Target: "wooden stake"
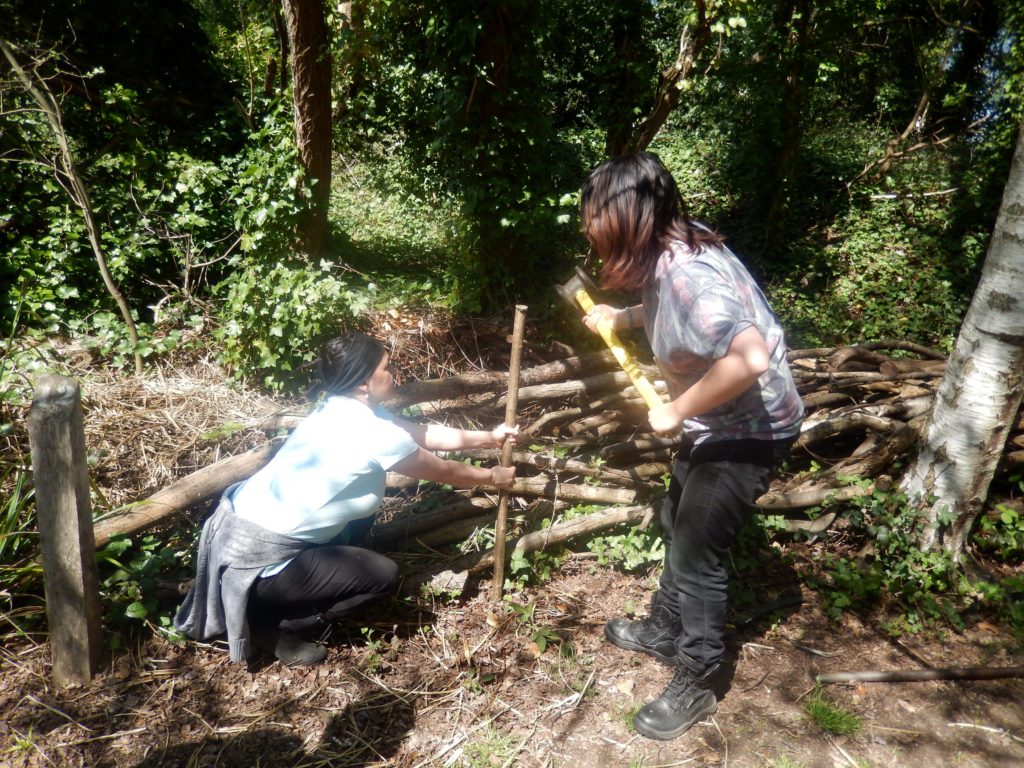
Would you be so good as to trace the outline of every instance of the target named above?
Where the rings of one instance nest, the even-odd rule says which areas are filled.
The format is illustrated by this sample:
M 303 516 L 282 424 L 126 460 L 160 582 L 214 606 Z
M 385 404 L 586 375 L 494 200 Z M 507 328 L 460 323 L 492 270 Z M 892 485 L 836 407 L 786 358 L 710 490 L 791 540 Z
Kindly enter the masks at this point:
M 527 307 L 523 305 L 516 305 L 512 341 L 505 419 L 506 428 L 515 426 L 518 401 L 519 379 L 522 345 Z M 492 586 L 492 600 L 502 600 L 503 591 L 507 518 L 509 491 L 500 490 L 498 512 L 495 527 L 494 566 Z M 513 442 L 507 440 L 503 445 L 500 462 L 501 467 L 507 467 L 512 465 Z
M 913 682 L 943 680 L 979 680 L 1024 677 L 1024 666 L 986 668 L 982 667 L 925 669 L 919 670 L 865 671 L 825 673 L 816 676 L 816 681 L 822 684 L 845 683 L 890 682 Z
M 50 641 L 53 678 L 60 685 L 84 684 L 90 681 L 98 666 L 102 648 L 98 583 L 79 385 L 73 378 L 46 375 L 37 383 L 28 422 Z

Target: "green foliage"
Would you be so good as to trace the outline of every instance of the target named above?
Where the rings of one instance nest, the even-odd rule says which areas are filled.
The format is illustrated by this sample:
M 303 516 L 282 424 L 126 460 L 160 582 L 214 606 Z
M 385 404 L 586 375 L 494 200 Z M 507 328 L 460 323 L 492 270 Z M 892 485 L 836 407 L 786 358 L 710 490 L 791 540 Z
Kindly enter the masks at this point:
M 277 389 L 302 380 L 301 367 L 315 359 L 320 344 L 346 327 L 354 327 L 358 314 L 371 304 L 372 292 L 348 282 L 336 265 L 324 260 L 316 269 L 302 263 L 266 264 L 248 259 L 239 271 L 221 286 L 225 296 L 221 314 L 223 323 L 216 335 L 223 345 L 222 359 L 241 376 L 256 376 L 262 385 Z
M 1024 558 L 1024 518 L 1018 510 L 1005 504 L 997 504 L 993 513 L 984 514 L 979 517 L 972 538 L 973 542 L 981 548 L 991 552 L 1007 563 L 1020 563 Z
M 900 2 L 822 7 L 806 29 L 803 16 L 779 17 L 770 6 L 747 4 L 745 33 L 726 40 L 713 76 L 700 80 L 652 148 L 662 154 L 679 180 L 694 213 L 720 227 L 742 259 L 752 266 L 789 330 L 792 345 L 816 346 L 890 337 L 908 338 L 949 350 L 977 279 L 1005 175 L 991 172 L 1008 157 L 1021 119 L 1020 88 L 1003 88 L 1001 77 L 1021 83 L 1022 51 L 1000 39 L 1012 27 L 1013 3 L 942 8 L 949 26 L 919 17 L 897 31 L 891 20 L 905 12 Z M 899 140 L 923 92 L 937 94 L 906 140 Z M 854 56 L 848 42 L 858 39 L 875 53 Z M 981 115 L 987 116 L 981 124 L 967 127 Z M 963 23 L 977 31 L 965 35 Z
M 0 577 L 1 591 L 6 592 L 8 597 L 12 594 L 26 594 L 37 593 L 41 586 L 42 571 L 38 559 L 38 535 L 35 524 L 34 488 L 31 484 L 31 473 L 16 461 L 9 462 L 5 459 L 0 465 L 0 488 L 4 495 L 3 505 L 0 509 Z
M 162 580 L 181 580 L 187 576 L 188 546 L 171 546 L 163 536 L 147 535 L 137 539 L 121 535 L 112 538 L 108 544 L 96 554 L 99 568 L 100 594 L 107 623 L 119 630 L 130 630 L 139 626 L 141 622 L 154 626 L 171 638 L 180 637 L 173 626 L 173 613 L 180 599 L 176 592 L 160 598 L 160 584 Z M 115 632 L 113 639 L 115 645 L 120 643 L 121 635 Z
M 638 526 L 634 526 L 622 533 L 597 536 L 587 541 L 587 548 L 598 556 L 598 564 L 614 564 L 628 571 L 642 570 L 661 563 L 664 558 L 664 542 L 656 525 L 643 530 Z
M 554 629 L 538 622 L 536 618 L 536 602 L 532 601 L 526 604 L 518 604 L 510 600 L 507 603 L 509 607 L 516 615 L 528 634 L 530 642 L 534 647 L 538 655 L 545 653 L 549 646 L 557 646 L 562 657 L 572 658 L 575 654 L 572 644 Z
M 804 708 L 811 721 L 827 734 L 840 735 L 849 735 L 858 733 L 863 728 L 863 722 L 861 717 L 847 710 L 825 697 L 821 690 L 817 689 L 808 699 Z
M 400 644 L 399 638 L 394 633 L 389 641 L 371 628 L 363 627 L 359 629 L 365 643 L 366 653 L 363 662 L 366 671 L 372 674 L 378 672 L 386 661 L 393 661 L 397 656 Z
M 154 112 L 146 89 L 164 81 L 126 83 L 113 78 L 106 68 L 112 61 L 91 68 L 78 65 L 96 55 L 101 59 L 111 51 L 88 48 L 98 41 L 80 38 L 86 50 L 75 48 L 75 60 L 70 62 L 47 51 L 34 51 L 37 39 L 33 37 L 24 50 L 39 57 L 35 64 L 39 77 L 52 78 L 58 69 L 74 87 L 60 102 L 62 119 L 100 231 L 99 241 L 112 275 L 132 305 L 138 307 L 156 300 L 161 283 L 172 282 L 175 274 L 174 246 L 185 235 L 165 225 L 161 204 L 166 189 L 173 189 L 178 171 L 174 157 L 191 157 L 174 146 L 186 134 L 196 139 L 192 157 L 206 154 L 223 145 L 227 120 L 215 119 L 206 124 L 195 124 L 211 101 L 194 102 L 188 130 L 175 124 L 174 110 Z M 79 322 L 87 313 L 113 305 L 98 273 L 81 212 L 68 193 L 66 180 L 53 169 L 57 143 L 49 125 L 21 89 L 9 82 L 0 84 L 5 97 L 1 113 L 5 128 L 2 144 L 5 162 L 0 164 L 0 240 L 9 258 L 3 268 L 6 279 L 0 298 L 0 311 L 9 317 L 20 302 L 36 328 Z M 58 10 L 50 20 L 63 35 L 72 29 Z M 166 64 L 170 70 L 188 58 L 183 55 Z M 207 73 L 204 85 L 213 86 L 220 79 Z M 131 64 L 132 52 L 126 50 L 119 64 Z M 175 29 L 179 35 L 188 20 L 184 13 Z M 179 88 L 178 97 L 190 92 L 191 84 Z M 201 46 L 201 36 L 189 43 Z M 92 17 L 83 24 L 99 22 Z
M 512 590 L 522 590 L 528 584 L 543 584 L 550 580 L 552 573 L 558 569 L 565 557 L 565 551 L 553 552 L 542 548 L 525 554 L 520 548 L 515 548 L 511 554 L 508 572 L 510 576 L 506 579 L 505 588 Z M 542 529 L 550 526 L 550 520 L 546 519 L 542 522 Z
M 924 625 L 941 620 L 961 629 L 963 624 L 955 591 L 957 572 L 951 557 L 944 550 L 926 551 L 919 546 L 925 520 L 924 512 L 909 503 L 904 494 L 876 490 L 852 500 L 846 508 L 850 529 L 863 539 L 870 554 L 856 560 L 829 553 L 823 559 L 823 569 L 828 575 L 828 583 L 817 583 L 827 604 L 830 616 L 837 617 L 845 610 L 876 603 L 885 597 L 903 606 L 903 617 L 888 627 L 895 634 L 918 631 Z
M 378 157 L 374 151 L 333 175 L 330 217 L 338 233 L 336 239 L 337 253 L 348 267 L 361 274 L 363 280 L 378 287 L 381 296 L 396 304 L 442 306 L 458 311 L 474 311 L 479 309 L 486 277 L 486 261 L 478 258 L 472 235 L 459 212 L 457 201 L 449 197 L 420 194 L 403 186 L 402 176 L 412 173 L 402 157 Z
M 1019 509 L 1005 504 L 997 504 L 993 510 L 978 517 L 971 537 L 974 544 L 981 549 L 992 553 L 1007 563 L 1019 563 L 1024 561 L 1024 518 Z M 1020 491 L 1024 491 L 1024 476 L 1014 475 L 1008 479 Z
M 596 160 L 595 137 L 578 130 L 560 131 L 561 106 L 554 103 L 560 85 L 546 65 L 570 25 L 583 32 L 571 14 L 535 3 L 449 3 L 432 7 L 426 15 L 417 3 L 393 2 L 368 6 L 361 51 L 354 77 L 353 109 L 348 110 L 342 133 L 358 151 L 366 138 L 387 150 L 407 172 L 402 174 L 401 186 L 424 198 L 455 201 L 464 219 L 466 241 L 471 242 L 485 303 L 502 305 L 550 285 L 550 276 L 564 269 L 569 250 L 579 246 L 573 198 L 588 164 L 580 162 L 581 150 Z
M 866 553 L 856 559 L 825 552 L 820 561 L 827 580 L 810 579 L 811 585 L 819 589 L 833 618 L 848 610 L 860 610 L 887 600 L 901 607 L 884 626 L 894 636 L 922 631 L 940 622 L 959 630 L 964 628 L 964 612 L 973 607 L 994 612 L 1019 631 L 1024 630 L 1024 612 L 1019 605 L 1024 589 L 1024 580 L 1013 574 L 998 581 L 972 581 L 956 567 L 946 550 L 926 551 L 919 544 L 925 518 L 923 510 L 909 504 L 901 493 L 875 490 L 851 501 L 847 508 L 850 542 Z M 979 518 L 974 536 L 977 543 L 995 550 L 1007 562 L 1019 562 L 1024 533 L 1019 515 L 1003 505 L 997 515 Z M 949 525 L 950 520 L 940 514 L 939 526 Z

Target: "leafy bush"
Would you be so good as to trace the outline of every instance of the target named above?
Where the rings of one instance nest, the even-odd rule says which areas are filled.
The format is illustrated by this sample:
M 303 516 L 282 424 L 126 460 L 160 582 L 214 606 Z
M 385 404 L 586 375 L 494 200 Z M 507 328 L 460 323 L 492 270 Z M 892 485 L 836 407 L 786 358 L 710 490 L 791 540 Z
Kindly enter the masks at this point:
M 234 276 L 221 285 L 225 296 L 221 311 L 222 325 L 216 333 L 222 344 L 222 359 L 241 377 L 256 376 L 263 385 L 277 389 L 302 380 L 301 368 L 316 358 L 320 344 L 344 328 L 356 325 L 358 316 L 371 302 L 374 291 L 353 284 L 341 275 L 338 266 L 325 260 L 316 267 L 286 262 L 270 264 L 254 259 L 240 263 Z
M 918 632 L 939 623 L 961 631 L 965 626 L 964 613 L 971 608 L 995 612 L 1018 630 L 1024 630 L 1024 612 L 1019 605 L 1024 589 L 1024 580 L 1013 574 L 999 581 L 973 580 L 960 570 L 945 550 L 925 551 L 918 545 L 926 516 L 901 493 L 876 490 L 856 498 L 844 506 L 849 526 L 845 543 L 862 551 L 856 558 L 826 551 L 819 560 L 823 577 L 811 576 L 807 582 L 821 593 L 830 616 L 836 618 L 847 610 L 859 610 L 885 603 L 897 609 L 884 626 L 893 635 Z M 1012 561 L 1014 553 L 1019 553 L 1024 536 L 1019 516 L 1003 507 L 998 515 L 979 519 L 974 537 Z M 950 519 L 940 514 L 939 526 L 949 525 Z
M 96 556 L 99 569 L 100 593 L 107 622 L 120 630 L 139 626 L 139 622 L 152 622 L 171 637 L 177 636 L 173 623 L 173 614 L 180 599 L 176 592 L 160 597 L 160 580 L 177 582 L 187 576 L 187 562 L 189 547 L 176 547 L 160 535 L 146 535 L 136 540 L 123 535 L 114 537 Z M 120 645 L 120 634 L 114 634 L 114 645 Z

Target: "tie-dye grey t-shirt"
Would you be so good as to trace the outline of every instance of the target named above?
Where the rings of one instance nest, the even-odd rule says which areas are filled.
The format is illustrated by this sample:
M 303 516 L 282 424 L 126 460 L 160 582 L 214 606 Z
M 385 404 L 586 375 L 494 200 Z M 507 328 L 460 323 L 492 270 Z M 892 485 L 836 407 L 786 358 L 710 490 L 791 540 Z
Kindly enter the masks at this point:
M 770 367 L 751 388 L 732 401 L 683 423 L 683 433 L 696 443 L 712 440 L 749 439 L 775 440 L 792 438 L 798 433 L 804 410 L 787 362 L 783 330 L 763 294 L 745 267 L 727 248 L 710 246 L 696 253 L 679 241 L 659 257 L 653 278 L 643 290 L 645 328 L 657 360 L 668 381 L 671 394 L 675 398 L 703 376 L 713 362 L 725 355 L 734 337 L 749 326 L 757 327 L 766 342 L 770 355 Z

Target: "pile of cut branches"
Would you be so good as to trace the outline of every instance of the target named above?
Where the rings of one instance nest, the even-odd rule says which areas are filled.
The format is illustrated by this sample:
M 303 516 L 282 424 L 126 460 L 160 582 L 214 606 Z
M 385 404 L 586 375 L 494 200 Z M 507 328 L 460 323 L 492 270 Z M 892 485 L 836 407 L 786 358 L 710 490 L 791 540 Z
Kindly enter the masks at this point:
M 651 433 L 646 422 L 646 406 L 609 353 L 602 352 L 566 358 L 522 370 L 519 397 L 522 431 L 515 457 L 520 477 L 513 491 L 519 502 L 524 527 L 562 507 L 581 504 L 610 504 L 619 508 L 594 515 L 585 527 L 578 519 L 543 530 L 543 546 L 611 526 L 651 518 L 650 501 L 658 496 L 680 440 Z M 813 466 L 814 470 L 791 470 L 757 501 L 763 510 L 792 517 L 787 528 L 822 531 L 835 517 L 827 512 L 811 520 L 801 511 L 814 507 L 817 511 L 890 484 L 886 471 L 915 444 L 945 367 L 944 356 L 937 351 L 899 340 L 839 348 L 793 350 L 788 356 L 808 413 L 803 430 L 793 449 L 792 467 Z M 401 389 L 392 406 L 417 409 L 426 416 L 473 419 L 482 424 L 497 420 L 504 405 L 504 374 L 490 373 L 415 383 Z M 421 513 L 417 504 L 406 504 L 376 532 L 381 545 L 400 548 L 415 541 L 433 548 L 461 540 L 487 523 L 493 501 L 478 496 L 463 504 L 446 507 L 443 512 Z M 495 461 L 496 451 L 473 451 L 460 454 L 470 460 Z M 667 391 L 654 368 L 645 369 L 660 393 Z M 468 559 L 472 567 L 490 564 L 486 555 Z
M 646 427 L 646 407 L 609 352 L 593 352 L 547 361 L 538 355 L 520 374 L 519 409 L 521 436 L 513 459 L 520 470 L 512 494 L 521 550 L 552 545 L 614 526 L 649 519 L 679 440 L 654 434 Z M 793 350 L 788 356 L 808 414 L 788 471 L 757 503 L 763 510 L 791 516 L 790 529 L 823 530 L 834 518 L 827 507 L 889 485 L 888 468 L 915 445 L 946 363 L 941 352 L 899 340 L 839 348 Z M 491 525 L 498 494 L 485 487 L 461 493 L 389 474 L 390 496 L 373 535 L 378 548 L 395 551 L 418 545 L 434 549 L 465 540 Z M 491 426 L 502 421 L 507 389 L 506 373 L 485 370 L 402 385 L 388 407 L 412 416 L 464 426 Z M 178 491 L 203 475 L 203 497 L 210 498 L 262 465 L 273 453 L 273 444 L 214 465 L 175 484 Z M 607 504 L 611 508 L 527 534 L 534 524 L 566 507 Z M 275 414 L 262 424 L 267 435 L 282 435 L 304 415 L 294 410 Z M 1024 445 L 1024 421 L 1017 421 L 1004 461 L 1019 463 Z M 459 564 L 476 571 L 492 564 L 487 550 L 467 554 Z M 497 450 L 478 450 L 458 453 L 463 460 L 496 463 Z M 144 502 L 129 514 L 154 512 L 157 520 L 175 509 L 158 510 Z M 646 371 L 659 391 L 666 392 L 655 368 Z M 198 501 L 197 493 L 178 494 L 176 504 Z M 111 532 L 126 529 L 116 518 L 104 522 Z M 802 511 L 809 508 L 824 512 L 811 521 Z

